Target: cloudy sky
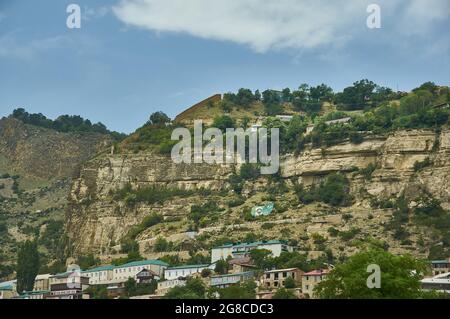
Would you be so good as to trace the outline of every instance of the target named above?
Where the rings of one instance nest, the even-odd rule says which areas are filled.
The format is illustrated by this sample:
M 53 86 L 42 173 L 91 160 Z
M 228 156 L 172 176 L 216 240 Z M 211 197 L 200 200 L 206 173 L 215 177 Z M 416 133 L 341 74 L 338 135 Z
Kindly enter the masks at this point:
M 409 90 L 428 80 L 444 85 L 450 85 L 450 0 L 198 0 L 39 0 L 0 0 L 0 116 L 8 115 L 15 107 L 24 107 L 30 112 L 41 112 L 52 118 L 62 114 L 78 114 L 95 121 L 101 121 L 114 130 L 130 132 L 144 123 L 152 111 L 161 110 L 173 117 L 183 109 L 213 94 L 236 90 L 241 87 L 256 89 L 297 87 L 302 83 L 318 84 L 327 83 L 337 91 L 364 77 L 394 89 Z M 82 29 L 68 29 L 66 7 L 72 3 L 79 4 L 82 10 Z M 381 9 L 381 29 L 369 29 L 366 24 L 368 4 L 377 3 Z

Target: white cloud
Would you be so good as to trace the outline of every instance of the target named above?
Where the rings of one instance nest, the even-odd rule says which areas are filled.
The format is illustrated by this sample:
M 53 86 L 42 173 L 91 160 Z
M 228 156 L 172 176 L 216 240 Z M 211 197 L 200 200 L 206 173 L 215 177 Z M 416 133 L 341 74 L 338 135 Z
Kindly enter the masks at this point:
M 392 18 L 398 34 L 407 34 L 412 32 L 409 22 L 418 22 L 421 30 L 427 30 L 436 22 L 448 18 L 449 8 L 448 0 L 358 0 L 352 1 L 342 0 L 190 0 L 123 0 L 112 9 L 118 18 L 127 24 L 159 32 L 169 32 L 184 33 L 201 38 L 228 41 L 250 46 L 254 51 L 263 52 L 274 49 L 308 49 L 328 45 L 341 45 L 350 39 L 358 36 L 365 27 L 367 5 L 376 2 L 382 7 L 382 18 Z

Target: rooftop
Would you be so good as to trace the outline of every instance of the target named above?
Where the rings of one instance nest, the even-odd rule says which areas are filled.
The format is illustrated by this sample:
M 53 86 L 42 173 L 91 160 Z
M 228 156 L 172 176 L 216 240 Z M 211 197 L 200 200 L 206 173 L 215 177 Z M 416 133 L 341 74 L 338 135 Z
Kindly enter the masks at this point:
M 221 246 L 215 247 L 216 249 L 221 248 L 241 247 L 255 247 L 265 245 L 271 245 L 282 244 L 286 245 L 287 244 L 285 241 L 279 240 L 271 240 L 267 241 L 261 241 L 249 243 L 242 243 L 226 244 Z
M 450 264 L 450 261 L 448 260 L 434 260 L 436 261 L 431 261 L 432 264 L 443 264 L 447 263 Z
M 206 268 L 210 266 L 209 264 L 199 264 L 195 265 L 184 265 L 173 267 L 167 268 L 167 270 L 185 269 L 196 268 Z
M 156 265 L 168 267 L 169 265 L 166 263 L 159 260 L 144 260 L 142 261 L 138 261 L 132 262 L 125 264 L 117 266 L 116 268 L 133 267 L 137 266 Z
M 313 270 L 313 271 L 306 273 L 302 274 L 305 276 L 316 276 L 325 275 L 329 273 L 329 270 Z
M 84 273 L 97 272 L 102 271 L 113 270 L 115 267 L 111 265 L 104 265 L 106 266 L 101 266 L 94 268 L 82 271 Z
M 267 273 L 271 273 L 284 272 L 299 271 L 301 270 L 298 268 L 290 268 L 288 269 L 278 269 L 267 271 L 264 272 Z

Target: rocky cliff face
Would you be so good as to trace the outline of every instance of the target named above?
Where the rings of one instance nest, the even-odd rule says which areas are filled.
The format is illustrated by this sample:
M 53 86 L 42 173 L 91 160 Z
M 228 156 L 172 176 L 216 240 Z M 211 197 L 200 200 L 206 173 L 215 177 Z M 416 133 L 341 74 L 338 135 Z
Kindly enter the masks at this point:
M 385 136 L 367 136 L 362 143 L 357 145 L 346 142 L 322 149 L 309 147 L 299 155 L 284 155 L 281 165 L 281 172 L 288 185 L 297 180 L 307 186 L 318 182 L 329 173 L 341 172 L 350 179 L 351 193 L 355 199 L 354 206 L 332 213 L 329 217 L 330 208 L 322 205 L 312 207 L 292 204 L 287 194 L 278 198 L 289 206 L 283 217 L 277 216 L 272 217 L 287 227 L 291 227 L 291 236 L 325 232 L 332 224 L 348 229 L 353 225 L 341 225 L 341 214 L 350 212 L 362 217 L 353 221 L 363 229 L 363 235 L 382 238 L 387 236 L 381 233 L 382 224 L 389 220 L 391 211 L 374 211 L 367 202 L 371 198 L 386 199 L 404 194 L 413 198 L 423 193 L 427 193 L 440 200 L 444 208 L 450 209 L 450 129 L 439 132 L 425 130 L 401 131 Z M 191 205 L 205 200 L 204 196 L 198 195 L 187 198 L 175 198 L 162 205 L 150 205 L 142 204 L 131 207 L 112 199 L 111 195 L 127 183 L 136 188 L 152 185 L 158 186 L 165 185 L 191 189 L 206 188 L 216 190 L 227 187 L 227 178 L 236 168 L 228 166 L 191 165 L 175 165 L 170 159 L 149 154 L 105 155 L 90 161 L 82 168 L 80 176 L 74 180 L 70 195 L 70 207 L 67 213 L 67 225 L 76 254 L 90 251 L 108 253 L 110 247 L 116 245 L 132 226 L 139 224 L 149 212 L 160 212 L 168 220 L 175 218 L 179 224 L 186 220 Z M 140 235 L 141 250 L 145 250 L 159 234 L 169 238 L 188 229 L 173 226 L 160 227 Z M 239 222 L 234 209 L 228 209 L 230 216 L 219 219 L 212 225 L 211 230 L 219 230 Z M 366 168 L 371 162 L 377 167 L 369 181 L 355 171 Z M 433 164 L 417 172 L 414 169 L 414 164 L 428 158 Z M 247 184 L 245 188 L 256 189 L 265 185 L 265 180 Z M 246 205 L 256 204 L 262 197 L 248 196 Z M 280 232 L 265 231 L 266 236 L 280 237 Z M 211 197 L 222 205 L 226 201 L 222 198 Z M 367 220 L 368 214 L 376 214 L 374 221 Z M 401 244 L 393 241 L 392 246 L 401 249 Z M 248 230 L 257 224 L 244 225 Z M 405 249 L 414 251 L 414 246 Z M 339 243 L 332 247 L 338 249 Z M 289 186 L 287 193 L 293 190 Z M 302 225 L 297 224 L 301 219 Z
M 100 134 L 86 133 L 61 133 L 56 131 L 25 124 L 22 122 L 11 117 L 0 119 L 0 156 L 2 159 L 2 170 L 8 170 L 15 171 L 27 176 L 44 179 L 54 179 L 70 177 L 74 173 L 74 168 L 93 156 L 110 144 L 111 140 L 108 136 Z
M 13 263 L 17 256 L 17 247 L 18 243 L 27 239 L 32 239 L 37 230 L 41 230 L 41 236 L 46 226 L 50 222 L 58 221 L 62 232 L 64 215 L 66 208 L 68 195 L 71 185 L 71 176 L 80 174 L 77 171 L 85 161 L 102 151 L 112 142 L 110 136 L 93 133 L 62 133 L 52 130 L 26 124 L 14 118 L 10 117 L 0 119 L 0 223 L 6 225 L 7 233 L 2 233 L 0 255 L 2 262 L 0 266 Z M 40 247 L 43 251 L 42 262 L 54 260 L 54 251 Z M 50 238 L 57 243 L 60 238 Z M 0 277 L 4 276 L 0 268 Z

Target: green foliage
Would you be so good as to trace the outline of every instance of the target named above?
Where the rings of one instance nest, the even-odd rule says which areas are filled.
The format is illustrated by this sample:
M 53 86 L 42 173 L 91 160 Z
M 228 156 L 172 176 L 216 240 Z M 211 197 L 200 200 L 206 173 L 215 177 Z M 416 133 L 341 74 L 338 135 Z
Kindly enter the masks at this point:
M 342 231 L 338 234 L 344 241 L 348 241 L 352 239 L 358 234 L 360 233 L 360 229 L 354 228 L 352 228 L 348 231 Z
M 225 115 L 215 118 L 212 126 L 212 127 L 217 128 L 224 132 L 229 128 L 235 128 L 236 125 L 234 119 L 233 119 L 229 116 Z
M 356 254 L 351 257 L 344 263 L 336 266 L 326 278 L 316 288 L 315 293 L 319 298 L 330 299 L 412 299 L 421 297 L 421 287 L 420 280 L 422 276 L 427 270 L 427 264 L 408 255 L 402 256 L 395 256 L 383 250 L 377 249 L 371 249 Z M 368 289 L 367 284 L 368 276 L 367 267 L 373 264 L 379 265 L 381 272 L 381 289 Z
M 293 277 L 289 276 L 290 277 L 286 278 L 285 283 L 284 285 L 286 289 L 292 289 L 297 287 L 295 286 L 297 286 L 295 281 Z
M 428 156 L 424 161 L 419 162 L 415 162 L 414 167 L 414 171 L 417 172 L 421 171 L 423 169 L 432 165 L 433 165 L 433 163 Z
M 61 260 L 65 259 L 66 251 L 68 240 L 68 238 L 64 231 L 64 221 L 49 220 L 46 225 L 45 229 L 42 233 L 39 238 L 38 243 L 46 248 L 53 253 L 53 254 L 57 259 Z
M 191 210 L 189 216 L 190 220 L 194 222 L 195 227 L 206 226 L 213 221 L 217 220 L 218 216 L 217 213 L 220 209 L 215 201 L 209 201 L 202 205 L 195 205 L 191 206 Z
M 172 243 L 167 241 L 165 238 L 160 236 L 160 237 L 157 238 L 154 244 L 153 249 L 156 252 L 164 252 L 169 251 L 172 246 Z
M 92 124 L 89 120 L 86 120 L 79 116 L 62 115 L 55 120 L 48 119 L 42 113 L 34 114 L 27 113 L 23 108 L 13 110 L 12 116 L 24 123 L 55 130 L 61 132 L 92 132 L 111 135 L 116 140 L 120 140 L 124 138 L 125 134 L 114 132 L 107 130 L 106 126 L 101 123 Z
M 155 125 L 164 126 L 170 123 L 171 121 L 171 120 L 164 112 L 158 111 L 159 112 L 152 113 L 147 124 L 148 125 Z
M 85 293 L 89 295 L 90 299 L 98 300 L 102 300 L 109 299 L 108 296 L 107 285 L 92 285 L 87 289 L 86 289 Z
M 352 86 L 345 88 L 342 93 L 336 94 L 336 101 L 343 109 L 350 110 L 363 109 L 367 106 L 373 106 L 377 103 L 380 103 L 388 100 L 393 97 L 393 93 L 391 89 L 379 86 L 373 82 L 366 79 L 359 81 L 355 82 Z
M 132 189 L 131 184 L 127 184 L 113 196 L 115 200 L 124 201 L 127 205 L 132 206 L 138 203 L 156 204 L 157 203 L 162 204 L 166 201 L 171 199 L 175 197 L 188 197 L 194 193 L 191 191 L 177 188 L 159 187 L 153 187 L 153 186 L 141 188 L 136 190 Z
M 95 257 L 94 254 L 91 253 L 85 256 L 79 256 L 77 259 L 77 265 L 79 265 L 81 269 L 86 270 L 100 264 L 100 259 Z
M 370 181 L 372 179 L 372 175 L 377 168 L 376 164 L 370 163 L 366 168 L 359 170 L 360 173 L 365 179 L 366 180 Z
M 18 293 L 22 293 L 24 291 L 33 291 L 35 277 L 37 276 L 40 266 L 40 259 L 38 250 L 36 242 L 27 241 L 20 246 L 18 254 L 17 269 L 16 267 L 17 277 L 17 289 Z
M 222 259 L 218 260 L 220 261 L 217 261 L 214 271 L 218 274 L 219 274 L 223 275 L 228 273 L 229 267 L 229 266 L 228 262 Z
M 155 213 L 153 213 L 145 217 L 141 223 L 131 228 L 131 229 L 127 234 L 126 238 L 128 239 L 135 240 L 137 236 L 147 229 L 152 227 L 162 222 L 163 220 L 163 216 L 159 214 Z
M 257 288 L 256 284 L 253 280 L 249 280 L 242 283 L 224 288 L 215 290 L 219 295 L 221 299 L 256 299 L 256 288 Z
M 201 279 L 195 278 L 189 278 L 187 281 L 185 286 L 178 286 L 170 289 L 163 298 L 166 299 L 204 299 L 205 297 L 206 289 L 204 284 Z
M 153 279 L 150 283 L 142 284 L 138 284 L 135 280 L 134 278 L 130 278 L 125 282 L 124 287 L 124 292 L 125 296 L 129 298 L 129 297 L 154 294 L 157 288 L 157 281 Z
M 279 288 L 272 298 L 273 299 L 298 299 L 293 292 L 288 290 L 284 288 Z
M 325 180 L 317 186 L 312 186 L 309 190 L 305 190 L 302 185 L 297 185 L 295 188 L 295 192 L 300 202 L 305 204 L 309 204 L 315 201 L 320 201 L 329 204 L 333 206 L 345 206 L 349 205 L 351 201 L 351 197 L 349 194 L 349 181 L 345 176 L 338 173 L 334 173 L 327 176 Z
M 232 93 L 228 93 L 224 94 L 224 101 L 225 101 L 240 107 L 246 108 L 250 107 L 251 104 L 259 100 L 261 97 L 258 90 L 254 95 L 251 90 L 243 88 L 239 89 L 237 94 Z

